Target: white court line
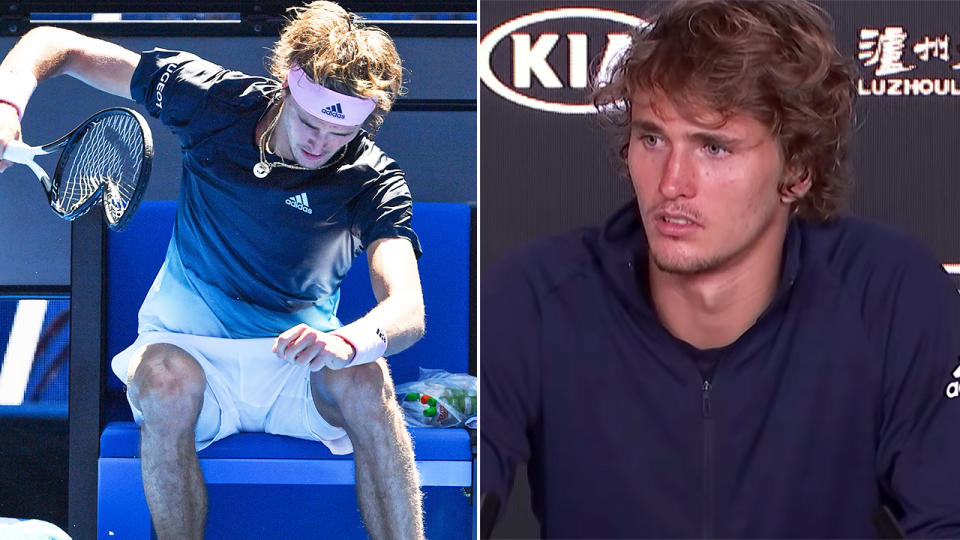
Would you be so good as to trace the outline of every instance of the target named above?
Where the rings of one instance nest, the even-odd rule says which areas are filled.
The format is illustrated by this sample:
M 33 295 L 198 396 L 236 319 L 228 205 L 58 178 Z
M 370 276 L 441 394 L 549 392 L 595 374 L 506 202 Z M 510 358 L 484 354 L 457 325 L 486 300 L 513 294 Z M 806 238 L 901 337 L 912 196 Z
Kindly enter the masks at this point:
M 19 301 L 11 330 L 3 363 L 0 367 L 0 405 L 22 405 L 47 307 L 48 300 L 25 299 Z
M 947 273 L 954 275 L 960 275 L 960 264 L 956 263 L 951 264 L 942 264 Z

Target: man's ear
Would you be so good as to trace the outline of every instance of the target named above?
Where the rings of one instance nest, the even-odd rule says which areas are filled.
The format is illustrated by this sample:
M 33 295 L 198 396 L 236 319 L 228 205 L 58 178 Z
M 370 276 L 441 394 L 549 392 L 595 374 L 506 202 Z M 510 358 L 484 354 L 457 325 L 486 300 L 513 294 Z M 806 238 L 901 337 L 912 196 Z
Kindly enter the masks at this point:
M 812 181 L 811 176 L 805 168 L 801 168 L 790 166 L 787 171 L 786 176 L 779 189 L 781 201 L 785 204 L 793 204 L 799 201 L 808 193 L 812 186 Z

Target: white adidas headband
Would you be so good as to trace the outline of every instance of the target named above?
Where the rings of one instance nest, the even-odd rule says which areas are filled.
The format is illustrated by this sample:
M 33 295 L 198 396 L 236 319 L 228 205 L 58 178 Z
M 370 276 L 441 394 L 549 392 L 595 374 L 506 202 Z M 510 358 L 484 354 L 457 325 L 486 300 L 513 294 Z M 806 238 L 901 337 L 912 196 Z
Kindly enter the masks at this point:
M 322 120 L 342 126 L 355 127 L 363 124 L 376 107 L 373 99 L 353 97 L 336 92 L 313 82 L 306 74 L 299 65 L 294 64 L 287 77 L 287 85 L 290 89 L 291 94 L 297 103 L 310 114 Z

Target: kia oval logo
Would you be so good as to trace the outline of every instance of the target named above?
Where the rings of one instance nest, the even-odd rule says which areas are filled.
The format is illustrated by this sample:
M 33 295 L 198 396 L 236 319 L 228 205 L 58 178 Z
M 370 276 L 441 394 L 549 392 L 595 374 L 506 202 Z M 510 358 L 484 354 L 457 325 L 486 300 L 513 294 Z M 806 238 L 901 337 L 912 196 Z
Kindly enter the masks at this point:
M 524 15 L 503 23 L 486 34 L 479 44 L 479 66 L 480 78 L 491 91 L 516 104 L 538 110 L 564 114 L 593 114 L 597 112 L 593 105 L 585 101 L 590 59 L 589 50 L 591 40 L 604 43 L 594 43 L 594 48 L 602 47 L 599 75 L 602 80 L 608 78 L 610 66 L 629 44 L 629 30 L 646 23 L 638 17 L 614 11 L 594 8 L 559 8 Z M 590 19 L 603 22 L 609 31 L 602 34 L 589 34 L 581 30 L 569 30 L 561 41 L 561 33 L 556 30 L 563 20 Z M 493 55 L 499 44 L 508 41 L 511 48 L 512 67 L 502 81 L 491 67 Z M 566 48 L 567 62 L 562 66 L 551 65 L 550 56 L 553 51 Z M 536 38 L 530 33 L 518 32 L 526 27 L 551 22 Z M 564 100 L 560 97 L 564 90 L 580 90 L 566 93 L 577 97 Z M 534 79 L 540 84 L 534 88 Z

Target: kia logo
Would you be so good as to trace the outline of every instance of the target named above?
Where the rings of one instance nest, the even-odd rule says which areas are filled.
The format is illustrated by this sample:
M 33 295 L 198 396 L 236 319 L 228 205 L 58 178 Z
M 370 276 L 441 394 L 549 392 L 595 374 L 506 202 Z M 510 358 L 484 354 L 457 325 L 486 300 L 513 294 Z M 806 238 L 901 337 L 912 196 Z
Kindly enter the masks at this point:
M 591 39 L 604 41 L 599 69 L 600 80 L 608 79 L 610 66 L 629 44 L 629 30 L 646 23 L 638 17 L 614 11 L 594 8 L 560 8 L 528 14 L 502 23 L 484 36 L 479 45 L 479 71 L 481 80 L 491 91 L 516 104 L 538 110 L 566 114 L 593 114 L 597 111 L 585 98 L 590 60 L 588 52 Z M 520 30 L 533 25 L 571 19 L 589 19 L 607 21 L 606 26 L 616 26 L 604 35 L 589 35 L 581 31 L 571 31 L 563 35 L 549 28 L 535 37 Z M 491 67 L 491 61 L 494 51 L 501 42 L 511 48 L 512 68 L 502 81 Z M 563 49 L 567 54 L 565 81 L 550 62 L 550 56 L 553 51 Z M 564 89 L 582 90 L 576 94 L 578 102 L 573 103 L 557 98 L 558 91 Z M 539 89 L 533 86 L 534 79 L 539 83 Z

